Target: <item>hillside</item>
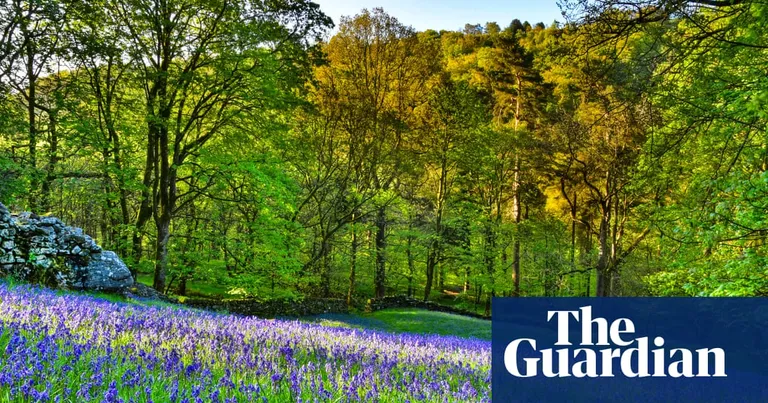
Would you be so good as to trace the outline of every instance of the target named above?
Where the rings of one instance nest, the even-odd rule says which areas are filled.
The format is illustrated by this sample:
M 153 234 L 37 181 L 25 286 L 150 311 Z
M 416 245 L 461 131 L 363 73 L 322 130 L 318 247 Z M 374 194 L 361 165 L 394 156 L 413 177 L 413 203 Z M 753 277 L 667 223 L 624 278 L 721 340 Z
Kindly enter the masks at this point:
M 0 363 L 0 400 L 7 402 L 47 401 L 57 396 L 68 402 L 259 402 L 333 401 L 430 402 L 490 402 L 490 342 L 454 337 L 395 334 L 372 330 L 331 327 L 286 320 L 266 320 L 183 309 L 171 306 L 151 306 L 110 301 L 86 295 L 63 294 L 40 288 L 0 284 L 0 349 L 6 353 Z

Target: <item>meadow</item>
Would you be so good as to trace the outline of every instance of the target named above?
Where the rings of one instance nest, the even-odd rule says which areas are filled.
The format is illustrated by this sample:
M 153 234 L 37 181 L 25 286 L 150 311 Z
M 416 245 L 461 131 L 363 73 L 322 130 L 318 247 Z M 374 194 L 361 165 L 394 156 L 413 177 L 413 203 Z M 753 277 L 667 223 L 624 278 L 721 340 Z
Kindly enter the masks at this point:
M 337 327 L 292 320 L 268 320 L 185 309 L 173 306 L 117 302 L 86 295 L 75 295 L 24 285 L 0 284 L 0 387 L 0 402 L 79 402 L 138 403 L 161 402 L 187 403 L 282 402 L 491 402 L 490 341 L 473 338 L 388 332 L 357 327 Z
M 303 320 L 327 326 L 367 329 L 372 329 L 396 333 L 406 333 L 431 334 L 491 340 L 491 321 L 442 312 L 429 311 L 415 308 L 391 308 L 370 313 L 358 314 L 324 314 L 303 318 Z

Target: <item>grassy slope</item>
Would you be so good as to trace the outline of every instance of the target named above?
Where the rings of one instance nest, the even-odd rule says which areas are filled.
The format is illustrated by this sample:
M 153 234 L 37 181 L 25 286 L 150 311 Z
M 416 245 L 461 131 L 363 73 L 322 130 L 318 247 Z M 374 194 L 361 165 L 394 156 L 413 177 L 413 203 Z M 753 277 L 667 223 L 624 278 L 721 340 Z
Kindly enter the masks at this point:
M 396 333 L 434 334 L 469 338 L 470 337 L 487 340 L 491 339 L 491 321 L 458 315 L 413 308 L 396 308 L 383 310 L 367 314 L 325 314 L 306 317 L 301 320 L 309 322 L 316 322 L 325 326 L 372 329 Z M 147 305 L 173 306 L 173 304 L 156 301 L 140 301 L 128 300 L 121 296 L 106 293 L 90 292 L 91 296 L 116 302 L 123 302 Z
M 491 325 L 490 321 L 440 312 L 436 312 L 413 308 L 402 308 L 400 309 L 389 309 L 367 314 L 324 314 L 303 318 L 304 321 L 317 322 L 326 326 L 364 328 L 399 333 L 433 334 L 463 337 L 467 338 L 471 337 L 487 340 L 491 340 Z M 115 302 L 124 298 L 108 294 L 96 293 L 96 297 L 111 300 Z M 143 279 L 140 275 L 139 281 L 151 284 L 151 277 L 147 275 Z M 203 287 L 206 292 L 214 291 L 212 295 L 221 290 L 213 290 Z M 169 305 L 158 302 L 157 305 Z M 144 301 L 140 303 L 149 304 Z
M 308 317 L 303 320 L 316 322 L 328 326 L 335 326 L 365 328 L 401 333 L 405 332 L 410 333 L 428 334 L 451 335 L 462 337 L 470 337 L 491 340 L 491 321 L 484 320 L 441 312 L 436 312 L 412 308 L 382 310 L 369 314 L 325 314 Z
M 489 321 L 458 315 L 440 312 L 436 312 L 414 308 L 396 308 L 383 310 L 368 314 L 325 314 L 306 317 L 301 320 L 309 322 L 315 322 L 325 326 L 381 330 L 396 333 L 434 334 L 469 338 L 472 337 L 487 340 L 491 340 L 491 322 Z M 94 297 L 111 301 L 144 305 L 173 306 L 173 304 L 157 301 L 141 301 L 129 300 L 117 295 L 97 292 L 86 293 Z

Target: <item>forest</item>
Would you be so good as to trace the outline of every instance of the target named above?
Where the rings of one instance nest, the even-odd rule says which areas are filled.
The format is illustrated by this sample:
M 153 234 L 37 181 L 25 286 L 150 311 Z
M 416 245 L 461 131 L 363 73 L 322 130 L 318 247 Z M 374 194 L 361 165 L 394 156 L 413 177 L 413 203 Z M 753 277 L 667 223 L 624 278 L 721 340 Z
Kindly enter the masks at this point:
M 261 298 L 332 297 L 354 302 L 387 295 L 406 295 L 423 300 L 451 300 L 487 313 L 493 296 L 768 296 L 768 27 L 768 3 L 757 0 L 563 0 L 563 22 L 470 22 L 460 31 L 416 31 L 379 7 L 333 21 L 310 0 L 1 0 L 0 5 L 0 201 L 14 210 L 54 216 L 83 229 L 126 262 L 135 278 L 166 294 L 216 293 Z

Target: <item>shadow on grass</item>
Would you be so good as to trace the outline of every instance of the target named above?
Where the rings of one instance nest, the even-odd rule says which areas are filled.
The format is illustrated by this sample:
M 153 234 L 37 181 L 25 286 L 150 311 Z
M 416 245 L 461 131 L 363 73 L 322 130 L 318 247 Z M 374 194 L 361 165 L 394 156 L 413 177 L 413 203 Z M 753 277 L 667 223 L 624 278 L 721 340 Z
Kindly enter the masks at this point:
M 387 309 L 368 314 L 326 314 L 307 317 L 302 320 L 318 323 L 326 326 L 373 329 L 396 333 L 437 334 L 440 335 L 491 340 L 491 321 L 484 320 L 447 313 L 430 311 L 413 308 L 403 308 L 401 309 Z

